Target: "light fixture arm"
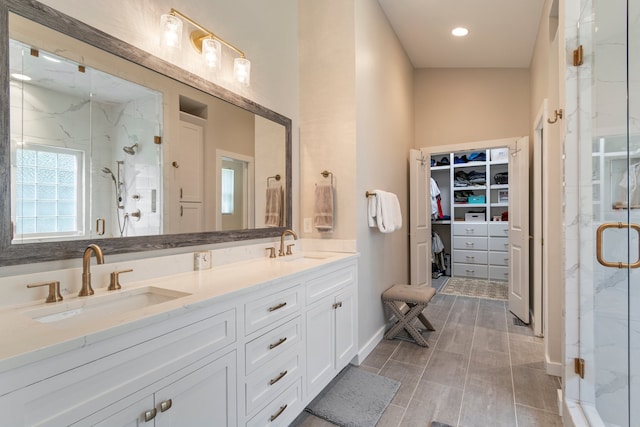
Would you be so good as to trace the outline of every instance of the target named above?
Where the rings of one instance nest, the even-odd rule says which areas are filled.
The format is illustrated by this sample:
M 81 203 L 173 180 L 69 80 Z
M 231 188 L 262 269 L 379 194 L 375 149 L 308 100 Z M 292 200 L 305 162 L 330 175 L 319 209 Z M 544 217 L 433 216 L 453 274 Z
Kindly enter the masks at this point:
M 169 15 L 175 16 L 185 21 L 186 21 L 199 30 L 191 33 L 190 38 L 192 42 L 198 51 L 202 52 L 202 40 L 209 38 L 212 38 L 216 40 L 238 53 L 241 58 L 246 58 L 245 53 L 232 44 L 217 35 L 177 10 L 172 8 Z

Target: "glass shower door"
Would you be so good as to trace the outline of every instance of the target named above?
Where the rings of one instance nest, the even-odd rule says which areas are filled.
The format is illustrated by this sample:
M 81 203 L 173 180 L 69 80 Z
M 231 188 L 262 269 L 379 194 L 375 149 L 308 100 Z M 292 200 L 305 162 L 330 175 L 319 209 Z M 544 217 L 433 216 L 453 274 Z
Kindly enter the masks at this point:
M 583 2 L 585 14 L 580 24 L 580 38 L 585 47 L 585 65 L 577 73 L 590 73 L 591 90 L 581 96 L 579 104 L 591 110 L 591 134 L 580 141 L 580 182 L 591 182 L 591 192 L 583 195 L 591 200 L 592 212 L 580 212 L 591 233 L 581 236 L 580 317 L 580 353 L 585 362 L 585 374 L 580 383 L 580 400 L 591 425 L 597 425 L 601 421 L 607 426 L 640 426 L 640 371 L 634 362 L 640 360 L 640 267 L 640 173 L 640 21 L 640 0 L 592 0 Z

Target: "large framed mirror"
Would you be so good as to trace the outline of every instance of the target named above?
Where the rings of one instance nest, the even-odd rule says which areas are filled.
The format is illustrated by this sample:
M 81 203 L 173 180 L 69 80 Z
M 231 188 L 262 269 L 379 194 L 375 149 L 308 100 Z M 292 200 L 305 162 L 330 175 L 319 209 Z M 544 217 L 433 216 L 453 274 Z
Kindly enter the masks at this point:
M 20 0 L 0 1 L 0 78 L 2 82 L 0 128 L 0 209 L 4 218 L 0 227 L 0 266 L 79 257 L 87 244 L 96 242 L 109 254 L 192 246 L 276 236 L 291 225 L 291 120 L 279 114 L 37 2 Z

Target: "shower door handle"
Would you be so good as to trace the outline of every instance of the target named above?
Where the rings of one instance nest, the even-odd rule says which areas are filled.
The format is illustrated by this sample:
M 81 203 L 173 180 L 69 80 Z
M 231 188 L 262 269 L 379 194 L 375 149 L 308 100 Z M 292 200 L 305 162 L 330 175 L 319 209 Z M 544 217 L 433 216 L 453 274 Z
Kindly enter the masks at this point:
M 613 262 L 605 260 L 603 254 L 603 235 L 605 230 L 611 228 L 623 229 L 624 228 L 632 228 L 638 233 L 640 239 L 640 224 L 628 224 L 619 222 L 615 223 L 604 223 L 598 227 L 596 235 L 596 255 L 598 261 L 602 266 L 622 269 L 625 268 L 640 268 L 640 243 L 639 246 L 639 258 L 634 263 L 630 264 L 619 262 Z

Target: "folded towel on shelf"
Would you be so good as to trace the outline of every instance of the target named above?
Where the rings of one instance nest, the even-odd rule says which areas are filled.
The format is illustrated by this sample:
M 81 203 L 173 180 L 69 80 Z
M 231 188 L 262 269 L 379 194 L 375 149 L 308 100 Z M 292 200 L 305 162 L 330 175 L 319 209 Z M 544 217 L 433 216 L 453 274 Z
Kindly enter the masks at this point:
M 313 220 L 314 227 L 320 232 L 332 232 L 334 225 L 334 204 L 333 187 L 329 184 L 322 183 L 316 185 L 315 192 L 315 198 Z
M 278 227 L 282 226 L 283 210 L 283 190 L 281 185 L 277 185 L 279 186 L 267 187 L 266 192 L 265 217 L 265 227 Z
M 370 227 L 377 227 L 382 233 L 389 233 L 398 230 L 402 227 L 402 216 L 399 201 L 396 194 L 380 190 L 373 190 L 373 196 L 369 196 L 368 205 L 368 223 Z

